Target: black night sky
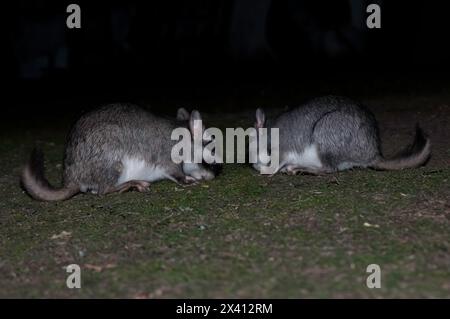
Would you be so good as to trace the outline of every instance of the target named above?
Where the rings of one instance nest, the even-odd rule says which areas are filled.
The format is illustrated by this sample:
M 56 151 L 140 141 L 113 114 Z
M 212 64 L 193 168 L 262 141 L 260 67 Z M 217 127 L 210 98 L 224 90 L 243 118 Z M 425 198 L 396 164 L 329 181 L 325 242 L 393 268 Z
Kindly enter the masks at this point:
M 326 93 L 329 87 L 355 87 L 355 92 L 368 91 L 380 93 L 386 88 L 406 81 L 413 87 L 433 86 L 447 75 L 449 51 L 447 41 L 448 20 L 443 2 L 412 1 L 363 1 L 261 0 L 239 1 L 226 0 L 154 1 L 78 1 L 81 11 L 81 29 L 67 29 L 66 24 L 68 2 L 36 0 L 9 3 L 5 19 L 8 25 L 5 36 L 3 75 L 7 78 L 7 108 L 17 111 L 17 105 L 28 108 L 29 102 L 45 104 L 40 111 L 50 107 L 52 101 L 98 101 L 135 100 L 141 98 L 179 97 L 187 103 L 194 103 L 203 97 L 221 95 L 231 92 L 239 95 L 248 88 L 259 89 L 278 87 L 304 88 L 302 94 Z M 381 7 L 381 29 L 368 29 L 366 8 L 369 3 L 378 3 Z M 365 82 L 365 87 L 356 88 Z

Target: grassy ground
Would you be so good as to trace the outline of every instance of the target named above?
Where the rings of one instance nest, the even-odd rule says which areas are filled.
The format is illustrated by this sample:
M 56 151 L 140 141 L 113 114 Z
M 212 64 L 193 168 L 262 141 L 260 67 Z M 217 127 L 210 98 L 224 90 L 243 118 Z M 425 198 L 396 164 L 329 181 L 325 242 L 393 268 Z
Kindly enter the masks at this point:
M 182 187 L 168 181 L 154 184 L 149 194 L 133 192 L 106 196 L 80 195 L 68 201 L 55 203 L 44 203 L 31 200 L 19 187 L 17 176 L 35 141 L 39 141 L 47 157 L 47 173 L 52 183 L 59 184 L 64 138 L 68 128 L 65 121 L 50 124 L 45 122 L 23 126 L 4 123 L 0 147 L 0 297 L 120 297 L 143 298 L 174 297 L 405 297 L 450 297 L 450 204 L 449 191 L 450 169 L 449 122 L 450 100 L 447 94 L 433 96 L 411 96 L 405 95 L 366 99 L 379 119 L 386 153 L 390 153 L 412 139 L 414 123 L 419 120 L 433 140 L 434 150 L 433 158 L 426 167 L 399 172 L 378 172 L 370 170 L 354 170 L 327 176 L 260 176 L 246 165 L 226 165 L 216 180 L 196 186 Z M 65 284 L 67 274 L 64 267 L 74 262 L 82 267 L 82 289 L 69 290 Z M 224 125 L 228 122 L 252 123 L 251 113 L 243 112 L 228 118 L 214 113 L 206 117 L 212 125 Z M 366 266 L 373 263 L 381 265 L 382 289 L 366 288 Z

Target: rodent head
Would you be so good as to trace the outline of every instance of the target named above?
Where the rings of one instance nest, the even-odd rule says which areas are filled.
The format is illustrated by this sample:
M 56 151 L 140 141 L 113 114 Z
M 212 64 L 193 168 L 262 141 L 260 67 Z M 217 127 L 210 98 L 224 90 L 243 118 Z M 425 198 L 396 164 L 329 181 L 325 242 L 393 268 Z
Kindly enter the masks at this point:
M 209 141 L 204 138 L 205 125 L 203 123 L 201 115 L 199 111 L 193 110 L 190 114 L 187 110 L 183 108 L 179 108 L 177 112 L 177 120 L 180 121 L 187 122 L 187 126 L 191 134 L 192 141 L 192 145 L 191 149 L 192 153 L 191 158 L 194 159 L 194 149 L 195 145 L 194 138 L 201 138 L 202 144 L 201 146 L 204 147 Z M 214 178 L 216 174 L 220 171 L 219 164 L 209 164 L 205 162 L 202 157 L 203 163 L 194 164 L 184 163 L 183 168 L 186 174 L 193 176 L 197 180 L 201 179 L 208 180 Z

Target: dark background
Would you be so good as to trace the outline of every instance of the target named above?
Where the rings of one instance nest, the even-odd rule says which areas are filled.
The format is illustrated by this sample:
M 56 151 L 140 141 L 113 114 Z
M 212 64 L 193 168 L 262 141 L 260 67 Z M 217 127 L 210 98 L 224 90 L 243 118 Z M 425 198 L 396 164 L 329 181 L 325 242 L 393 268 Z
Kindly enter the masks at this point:
M 81 29 L 67 29 L 66 24 L 68 1 L 28 1 L 13 1 L 5 7 L 2 20 L 7 23 L 4 45 L 3 74 L 7 78 L 5 110 L 25 116 L 36 113 L 43 114 L 90 108 L 99 103 L 119 101 L 158 101 L 171 110 L 181 104 L 194 105 L 214 111 L 215 107 L 204 101 L 233 97 L 238 101 L 242 96 L 257 95 L 263 100 L 266 95 L 279 95 L 280 101 L 273 106 L 285 104 L 285 97 L 297 95 L 308 97 L 318 94 L 334 93 L 360 96 L 398 90 L 433 89 L 447 84 L 449 60 L 448 37 L 449 21 L 444 1 L 304 0 L 211 0 L 167 1 L 75 1 L 81 8 Z M 367 29 L 366 24 L 366 6 L 374 2 L 381 6 L 382 29 Z M 236 103 L 218 106 L 221 111 L 232 111 L 246 103 Z

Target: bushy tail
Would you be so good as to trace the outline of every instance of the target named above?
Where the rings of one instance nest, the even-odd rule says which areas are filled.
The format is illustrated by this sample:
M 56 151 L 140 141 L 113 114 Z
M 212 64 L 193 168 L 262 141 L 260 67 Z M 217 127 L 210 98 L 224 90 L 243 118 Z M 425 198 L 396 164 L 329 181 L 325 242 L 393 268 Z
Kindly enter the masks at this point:
M 376 169 L 383 170 L 399 170 L 409 168 L 415 168 L 420 166 L 426 163 L 429 158 L 431 154 L 431 143 L 428 137 L 424 133 L 417 124 L 415 138 L 413 144 L 402 152 L 392 158 L 388 159 L 381 157 L 372 167 Z
M 29 162 L 27 163 L 22 172 L 21 181 L 23 187 L 31 197 L 37 200 L 48 201 L 58 201 L 67 199 L 73 196 L 79 192 L 78 187 L 64 187 L 57 189 L 50 185 L 44 175 L 44 158 L 42 153 L 39 149 L 34 149 L 31 154 Z

